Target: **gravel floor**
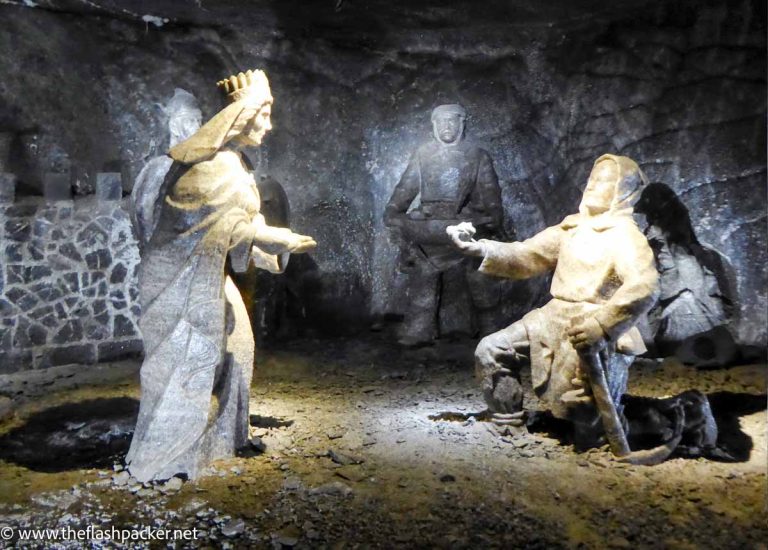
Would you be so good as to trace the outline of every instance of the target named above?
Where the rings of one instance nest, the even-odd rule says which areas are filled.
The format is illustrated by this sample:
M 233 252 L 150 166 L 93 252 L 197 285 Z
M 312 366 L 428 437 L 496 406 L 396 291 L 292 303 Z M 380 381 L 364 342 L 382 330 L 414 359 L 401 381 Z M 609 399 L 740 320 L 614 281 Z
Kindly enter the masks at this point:
M 301 342 L 288 349 L 259 354 L 251 401 L 253 448 L 235 458 L 214 464 L 206 476 L 194 482 L 141 485 L 120 469 L 120 460 L 129 442 L 139 393 L 135 375 L 106 385 L 78 387 L 70 382 L 67 389 L 20 403 L 0 427 L 0 524 L 7 527 L 138 528 L 145 526 L 197 529 L 198 540 L 186 543 L 90 541 L 89 547 L 424 548 L 594 547 L 599 548 L 767 548 L 766 435 L 766 365 L 699 371 L 672 361 L 640 363 L 630 374 L 630 394 L 661 397 L 695 387 L 709 394 L 726 443 L 740 460 L 730 463 L 676 457 L 656 467 L 618 465 L 604 448 L 579 453 L 549 433 L 526 431 L 501 437 L 479 415 L 485 409 L 471 372 L 471 345 L 456 343 L 407 352 L 376 341 Z M 80 548 L 85 543 L 72 541 L 14 541 L 16 547 Z M 529 394 L 525 406 L 536 410 L 538 402 Z

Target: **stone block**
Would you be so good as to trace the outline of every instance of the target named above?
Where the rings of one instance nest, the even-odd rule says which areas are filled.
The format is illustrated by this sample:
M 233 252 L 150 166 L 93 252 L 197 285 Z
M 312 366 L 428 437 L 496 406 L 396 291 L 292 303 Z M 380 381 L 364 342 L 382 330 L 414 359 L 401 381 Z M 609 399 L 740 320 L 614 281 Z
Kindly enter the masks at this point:
M 10 263 L 23 262 L 22 249 L 20 244 L 8 244 L 5 248 L 5 262 L 6 264 Z
M 51 350 L 48 359 L 49 366 L 56 366 L 70 364 L 94 364 L 96 361 L 96 349 L 94 345 L 90 344 L 82 344 L 78 345 L 66 346 Z
M 53 338 L 53 343 L 60 344 L 79 342 L 83 337 L 83 331 L 82 324 L 77 318 L 66 322 Z
M 87 340 L 94 341 L 101 341 L 109 339 L 111 335 L 111 328 L 101 320 L 97 319 L 89 319 L 85 321 L 85 336 Z M 109 319 L 107 316 L 107 322 Z
M 140 356 L 143 351 L 143 342 L 139 339 L 133 339 L 122 341 L 110 341 L 102 343 L 98 345 L 98 358 L 99 362 L 109 361 Z
M 13 203 L 15 198 L 15 192 L 17 181 L 16 175 L 9 173 L 0 173 L 0 204 Z
M 30 242 L 27 249 L 31 258 L 36 261 L 41 261 L 45 259 L 45 252 L 44 243 L 38 239 Z M 48 246 L 49 250 L 55 250 L 55 244 L 50 243 Z
M 127 269 L 123 263 L 117 263 L 113 268 L 110 277 L 110 283 L 115 284 L 119 284 L 124 282 L 126 278 L 127 273 Z
M 48 333 L 45 328 L 39 325 L 31 325 L 27 331 L 28 337 L 31 342 L 33 346 L 42 346 L 47 343 Z
M 65 285 L 66 290 L 73 293 L 78 293 L 81 287 L 80 284 L 80 279 L 78 273 L 74 272 L 65 274 L 61 277 Z
M 40 301 L 22 288 L 14 287 L 6 292 L 6 298 L 23 311 L 28 311 L 35 307 Z
M 25 242 L 29 240 L 31 233 L 31 226 L 28 220 L 20 219 L 11 219 L 6 222 L 4 227 L 5 233 L 5 239 L 10 241 Z
M 0 351 L 0 374 L 12 374 L 28 368 L 32 362 L 32 354 L 30 350 L 15 351 Z
M 69 173 L 46 173 L 43 177 L 44 197 L 47 202 L 72 201 L 72 193 L 70 177 Z
M 48 237 L 50 232 L 53 227 L 53 222 L 47 219 L 43 218 L 38 218 L 33 220 L 32 224 L 32 235 L 36 237 L 44 238 Z
M 18 202 L 11 206 L 7 207 L 5 213 L 8 218 L 22 218 L 36 215 L 40 203 L 39 198 L 36 197 L 28 202 Z
M 13 325 L 0 325 L 0 351 L 11 352 L 13 349 Z
M 73 243 L 69 242 L 64 244 L 59 248 L 59 252 L 64 256 L 70 259 L 75 262 L 82 262 L 82 257 L 77 247 Z
M 120 200 L 122 197 L 122 181 L 121 174 L 118 172 L 97 173 L 96 190 L 96 196 L 99 201 L 111 201 Z
M 89 269 L 96 270 L 105 270 L 111 265 L 112 259 L 109 249 L 102 249 L 86 254 L 85 259 Z
M 114 333 L 115 337 L 125 337 L 136 336 L 137 332 L 135 327 L 131 319 L 123 315 L 116 315 L 114 321 Z
M 24 280 L 24 269 L 23 265 L 7 265 L 6 270 L 5 280 L 9 285 L 18 284 L 23 284 Z

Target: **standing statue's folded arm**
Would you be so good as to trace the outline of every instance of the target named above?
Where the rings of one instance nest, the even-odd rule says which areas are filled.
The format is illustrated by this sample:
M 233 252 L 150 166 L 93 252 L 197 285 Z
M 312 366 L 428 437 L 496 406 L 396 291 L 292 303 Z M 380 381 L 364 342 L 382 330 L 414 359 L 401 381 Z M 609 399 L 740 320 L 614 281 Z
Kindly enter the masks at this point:
M 396 219 L 404 216 L 413 201 L 419 193 L 420 179 L 420 171 L 418 157 L 418 153 L 414 153 L 407 167 L 400 180 L 396 186 L 384 212 L 384 221 L 385 225 L 389 225 L 394 224 Z

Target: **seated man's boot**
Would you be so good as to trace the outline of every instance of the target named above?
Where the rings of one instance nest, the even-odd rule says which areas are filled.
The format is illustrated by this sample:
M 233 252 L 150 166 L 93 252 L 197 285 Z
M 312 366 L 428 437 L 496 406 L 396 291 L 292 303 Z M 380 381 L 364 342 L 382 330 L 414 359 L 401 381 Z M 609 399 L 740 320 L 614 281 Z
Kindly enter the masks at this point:
M 523 391 L 520 381 L 507 370 L 503 370 L 484 380 L 483 387 L 484 398 L 492 415 L 492 422 L 499 428 L 499 432 L 503 435 L 509 432 L 511 428 L 522 428 L 525 424 L 525 412 L 523 408 Z

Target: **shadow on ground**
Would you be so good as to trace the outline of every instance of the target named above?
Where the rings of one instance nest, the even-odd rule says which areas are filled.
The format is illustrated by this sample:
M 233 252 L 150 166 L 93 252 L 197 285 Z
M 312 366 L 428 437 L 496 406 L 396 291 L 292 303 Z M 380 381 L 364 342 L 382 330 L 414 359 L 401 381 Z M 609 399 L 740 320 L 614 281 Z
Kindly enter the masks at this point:
M 739 462 L 748 460 L 753 447 L 752 438 L 741 430 L 739 418 L 746 415 L 766 410 L 768 403 L 768 394 L 759 395 L 721 391 L 709 394 L 708 396 L 718 428 L 718 446 L 724 448 Z
M 709 394 L 708 398 L 718 430 L 717 447 L 721 451 L 704 455 L 713 460 L 731 462 L 745 462 L 749 460 L 753 445 L 752 438 L 741 429 L 739 417 L 765 410 L 768 406 L 768 396 L 721 391 Z M 643 416 L 653 415 L 655 405 L 670 400 L 626 395 L 622 398 L 630 428 L 628 437 L 631 449 L 649 449 L 664 443 L 657 433 L 650 437 L 642 431 Z M 574 444 L 572 423 L 555 417 L 548 411 L 529 411 L 526 427 L 532 433 L 541 433 L 558 440 L 563 445 Z M 488 422 L 492 419 L 488 411 L 469 413 L 446 411 L 438 414 L 429 416 L 430 420 L 460 422 L 475 421 Z M 673 456 L 695 458 L 701 454 L 688 454 L 682 451 L 676 451 Z M 580 448 L 576 451 L 584 452 L 587 448 Z M 680 449 L 688 447 L 684 444 Z
M 293 425 L 294 421 L 281 418 L 251 414 L 250 417 L 250 426 L 258 428 L 273 428 L 288 427 Z
M 23 425 L 17 427 L 0 437 L 0 459 L 42 472 L 59 472 L 88 468 L 110 468 L 114 462 L 121 461 L 127 452 L 138 413 L 139 401 L 128 397 L 97 399 L 53 407 L 30 416 Z

